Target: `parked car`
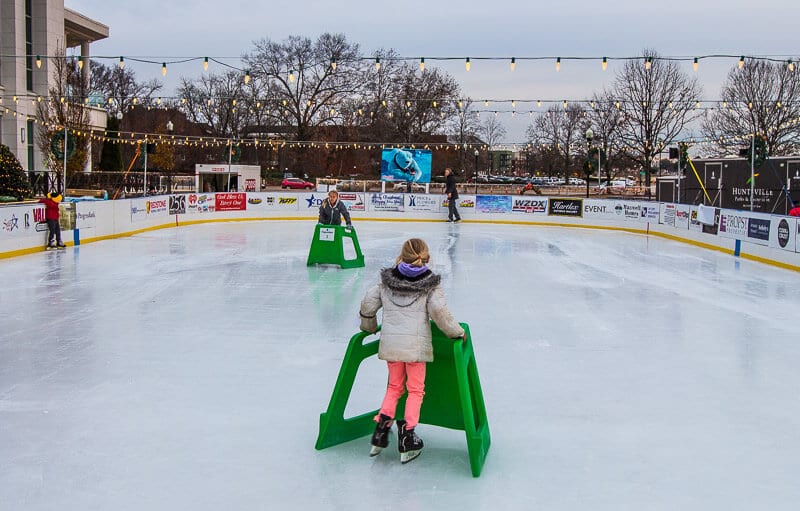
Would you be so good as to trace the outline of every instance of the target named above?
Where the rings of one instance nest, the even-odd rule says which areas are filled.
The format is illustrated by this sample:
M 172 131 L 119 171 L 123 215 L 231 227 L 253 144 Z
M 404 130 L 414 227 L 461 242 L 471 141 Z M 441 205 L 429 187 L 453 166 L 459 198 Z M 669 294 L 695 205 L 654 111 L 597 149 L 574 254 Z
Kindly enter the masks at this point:
M 395 182 L 393 187 L 393 191 L 400 191 L 402 192 L 407 191 L 408 187 L 407 186 L 407 182 L 401 182 Z M 425 185 L 421 183 L 411 182 L 411 191 L 418 192 L 425 192 Z
M 281 187 L 284 189 L 302 189 L 311 190 L 316 186 L 314 184 L 299 178 L 285 178 L 282 182 Z
M 580 178 L 570 177 L 569 180 L 569 184 L 572 185 L 586 185 L 586 181 L 584 179 Z

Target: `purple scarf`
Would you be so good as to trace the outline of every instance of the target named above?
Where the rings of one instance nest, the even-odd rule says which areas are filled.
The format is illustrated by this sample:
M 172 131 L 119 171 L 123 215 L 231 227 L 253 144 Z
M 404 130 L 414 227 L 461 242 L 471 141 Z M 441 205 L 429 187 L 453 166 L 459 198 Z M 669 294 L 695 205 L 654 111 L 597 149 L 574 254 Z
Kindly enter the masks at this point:
M 397 265 L 397 267 L 400 273 L 405 276 L 410 278 L 414 278 L 419 276 L 428 271 L 427 265 L 419 266 L 414 266 L 404 262 L 402 262 Z

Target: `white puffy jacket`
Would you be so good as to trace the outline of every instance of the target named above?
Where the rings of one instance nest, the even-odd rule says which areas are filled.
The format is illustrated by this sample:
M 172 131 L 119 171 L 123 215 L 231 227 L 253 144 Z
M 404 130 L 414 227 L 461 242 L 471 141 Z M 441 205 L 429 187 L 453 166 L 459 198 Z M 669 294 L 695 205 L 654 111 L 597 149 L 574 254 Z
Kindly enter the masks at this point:
M 395 268 L 386 268 L 381 271 L 381 283 L 371 288 L 362 300 L 360 310 L 362 331 L 377 332 L 377 311 L 383 307 L 383 313 L 378 356 L 381 360 L 403 362 L 433 362 L 433 351 L 431 337 L 430 318 L 447 335 L 452 338 L 458 338 L 464 334 L 464 330 L 454 319 L 448 309 L 443 291 L 439 285 L 441 277 L 430 271 L 416 278 L 405 277 Z

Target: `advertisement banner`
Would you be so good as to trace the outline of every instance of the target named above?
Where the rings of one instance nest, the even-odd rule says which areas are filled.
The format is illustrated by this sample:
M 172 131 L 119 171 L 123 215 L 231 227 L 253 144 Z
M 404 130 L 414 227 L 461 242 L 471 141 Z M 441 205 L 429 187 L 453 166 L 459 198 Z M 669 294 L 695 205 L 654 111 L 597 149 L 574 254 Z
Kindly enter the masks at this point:
M 622 204 L 617 201 L 593 199 L 584 199 L 583 204 L 583 216 L 589 218 L 603 218 L 608 219 L 617 217 L 621 217 L 623 213 Z
M 719 231 L 718 234 L 722 237 L 738 239 L 744 239 L 747 237 L 748 227 L 748 218 L 738 212 L 729 212 L 723 211 L 720 215 Z
M 511 212 L 512 200 L 511 196 L 497 195 L 478 195 L 476 198 L 476 211 L 483 213 L 507 213 Z
M 548 199 L 548 215 L 557 216 L 561 216 L 582 217 L 583 213 L 583 199 L 550 198 Z
M 241 211 L 246 210 L 246 193 L 217 193 L 215 196 L 215 205 L 216 211 Z
M 690 219 L 689 230 L 696 231 L 702 231 L 702 225 L 698 219 L 698 210 L 697 206 L 690 206 Z
M 771 219 L 766 218 L 749 218 L 747 233 L 747 241 L 763 245 L 768 245 L 769 243 Z
M 681 204 L 678 204 L 676 210 L 675 227 L 681 229 L 689 229 L 690 213 L 690 206 Z
M 85 202 L 80 202 L 76 203 L 76 229 L 84 229 L 96 227 L 96 207 L 93 201 L 87 201 Z
M 188 209 L 189 213 L 212 213 L 216 211 L 216 204 L 214 194 L 190 194 L 188 198 Z
M 320 193 L 312 193 L 310 194 L 301 194 L 297 199 L 298 209 L 302 210 L 306 210 L 307 214 L 309 209 L 314 209 L 316 215 L 323 201 L 326 197 L 326 194 Z M 276 206 L 290 205 L 291 199 L 296 196 L 287 194 L 278 197 Z M 285 202 L 285 205 L 280 203 Z
M 629 202 L 624 202 L 619 204 L 622 206 L 622 216 L 625 220 L 630 221 L 637 221 L 637 222 L 642 220 L 642 208 L 641 204 Z
M 640 204 L 640 219 L 646 222 L 657 223 L 659 216 L 659 208 L 658 204 L 650 203 Z
M 375 211 L 395 211 L 400 212 L 404 211 L 404 206 L 405 202 L 403 194 L 384 194 L 376 193 L 371 195 L 370 206 L 370 210 Z
M 265 201 L 265 197 L 263 194 L 255 193 L 247 193 L 247 210 L 255 210 L 264 208 L 266 205 Z
M 431 174 L 432 152 L 429 150 L 425 150 L 401 148 L 383 149 L 381 163 L 381 180 L 391 182 L 402 182 L 429 183 L 431 180 Z
M 184 195 L 169 195 L 169 215 L 187 214 L 186 196 Z
M 366 211 L 366 205 L 364 195 L 363 193 L 341 192 L 339 194 L 339 198 L 345 205 L 349 211 Z
M 440 212 L 439 199 L 439 195 L 417 194 L 406 194 L 405 199 L 405 205 L 406 211 L 415 211 Z
M 246 178 L 244 181 L 244 191 L 247 192 L 256 192 L 257 190 L 257 180 L 254 178 Z
M 146 220 L 148 214 L 147 201 L 140 199 L 131 199 L 130 204 L 131 222 L 134 223 Z
M 713 224 L 709 225 L 703 221 L 702 226 L 702 232 L 709 234 L 718 234 L 718 230 L 720 218 L 720 208 L 708 208 L 713 209 Z M 703 208 L 698 208 L 698 213 L 699 217 L 709 216 L 704 213 L 700 213 Z M 703 217 L 699 219 L 704 220 Z
M 797 219 L 795 218 L 782 218 L 772 222 L 772 231 L 770 234 L 770 246 L 790 251 L 795 251 L 795 235 Z
M 459 196 L 458 200 L 457 208 L 464 208 L 470 211 L 475 211 L 475 196 Z M 445 210 L 449 208 L 449 200 L 445 195 L 441 200 L 441 207 Z
M 156 217 L 164 217 L 168 216 L 168 202 L 166 198 L 154 198 L 146 201 L 146 210 L 149 217 L 155 216 Z
M 661 204 L 659 215 L 659 223 L 665 225 L 674 227 L 675 225 L 677 208 L 676 204 L 668 203 L 666 204 Z
M 515 213 L 538 214 L 547 214 L 547 198 L 530 198 L 514 197 L 512 202 L 511 211 Z
M 43 206 L 32 206 L 5 207 L 0 209 L 0 237 L 18 237 L 38 235 L 40 233 L 47 232 L 47 226 L 45 218 L 45 210 Z

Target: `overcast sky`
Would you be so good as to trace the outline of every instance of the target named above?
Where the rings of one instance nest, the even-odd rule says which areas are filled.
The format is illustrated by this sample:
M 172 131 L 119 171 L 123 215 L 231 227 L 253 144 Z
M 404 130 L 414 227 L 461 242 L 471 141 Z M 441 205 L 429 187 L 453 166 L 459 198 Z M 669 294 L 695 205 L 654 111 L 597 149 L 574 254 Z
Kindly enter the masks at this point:
M 797 27 L 800 4 L 790 0 L 707 2 L 680 0 L 661 2 L 614 0 L 593 3 L 571 0 L 544 2 L 501 0 L 457 3 L 414 0 L 393 3 L 362 0 L 317 1 L 191 0 L 140 0 L 132 2 L 101 0 L 67 0 L 66 6 L 109 26 L 110 37 L 92 45 L 92 55 L 153 57 L 153 61 L 173 57 L 236 57 L 252 49 L 252 42 L 265 37 L 279 42 L 292 34 L 315 38 L 323 32 L 342 32 L 367 55 L 378 48 L 394 48 L 400 55 L 410 57 L 536 57 L 540 56 L 625 57 L 641 55 L 643 48 L 652 48 L 665 56 L 695 56 L 717 54 L 796 57 L 800 54 L 800 31 Z M 447 63 L 426 62 L 427 66 L 438 66 L 450 72 L 460 83 L 465 97 L 472 97 L 484 110 L 483 99 L 583 100 L 610 83 L 623 62 L 611 62 L 604 73 L 598 61 L 562 61 L 561 72 L 555 72 L 555 61 L 518 61 L 515 73 L 510 73 L 508 62 L 473 61 L 471 72 L 466 72 L 463 60 Z M 717 100 L 724 77 L 738 59 L 701 61 L 697 75 L 704 88 L 704 100 Z M 518 115 L 500 114 L 509 132 L 506 142 L 522 142 L 533 104 L 517 104 Z M 177 76 L 195 76 L 203 70 L 200 63 L 169 66 L 166 96 L 171 94 Z M 133 66 L 139 79 L 162 78 L 159 65 Z M 492 103 L 488 110 L 511 110 L 511 104 Z M 684 63 L 687 72 L 694 75 L 691 62 Z

